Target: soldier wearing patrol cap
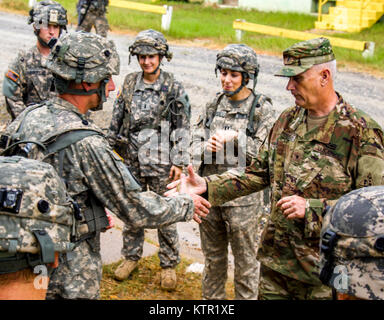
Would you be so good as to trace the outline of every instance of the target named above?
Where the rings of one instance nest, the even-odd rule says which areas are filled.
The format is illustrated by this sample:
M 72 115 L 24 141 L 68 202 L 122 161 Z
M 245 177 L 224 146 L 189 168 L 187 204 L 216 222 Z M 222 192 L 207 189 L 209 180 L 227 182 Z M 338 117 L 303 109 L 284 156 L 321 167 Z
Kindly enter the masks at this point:
M 334 291 L 334 298 L 338 300 L 353 300 L 357 299 L 374 300 L 384 300 L 384 186 L 375 186 L 355 190 L 341 197 L 335 205 L 325 215 L 321 234 L 320 249 L 320 279 L 323 283 L 332 287 Z
M 259 68 L 255 51 L 251 48 L 243 44 L 230 44 L 217 54 L 215 71 L 219 70 L 222 90 L 216 97 L 209 102 L 197 122 L 195 127 L 191 149 L 194 155 L 195 165 L 200 171 L 203 176 L 222 173 L 231 168 L 244 167 L 246 163 L 241 164 L 233 159 L 227 151 L 225 157 L 219 157 L 224 154 L 224 149 L 231 150 L 235 143 L 242 146 L 248 157 L 255 156 L 261 144 L 275 121 L 275 112 L 273 108 L 271 99 L 255 90 Z M 256 258 L 259 239 L 266 215 L 269 209 L 269 194 L 266 188 L 266 195 L 262 192 L 228 202 L 218 207 L 212 208 L 209 214 L 199 226 L 200 230 L 201 244 L 205 259 L 204 275 L 202 283 L 202 297 L 209 300 L 226 298 L 225 286 L 227 278 L 228 266 L 228 247 L 230 243 L 233 253 L 235 266 L 235 299 L 245 299 L 249 300 L 257 298 L 258 284 L 259 264 Z M 213 152 L 213 160 L 210 164 L 204 156 L 208 152 Z M 253 89 L 248 87 L 253 80 Z
M 164 198 L 152 192 L 143 192 L 133 176 L 116 153 L 112 151 L 102 131 L 86 118 L 86 113 L 90 110 L 100 110 L 114 87 L 112 76 L 118 74 L 120 66 L 119 57 L 113 42 L 92 33 L 78 32 L 64 35 L 53 48 L 48 63 L 48 67 L 54 75 L 56 88 L 60 96 L 43 103 L 26 109 L 7 129 L 7 135 L 11 141 L 57 141 L 59 147 L 49 152 L 43 160 L 53 165 L 67 185 L 68 193 L 78 204 L 80 211 L 76 217 L 75 232 L 71 239 L 76 248 L 69 253 L 60 255 L 59 266 L 51 277 L 47 295 L 49 299 L 61 298 L 70 299 L 98 299 L 102 272 L 102 266 L 100 252 L 100 232 L 105 231 L 109 224 L 104 208 L 108 208 L 119 216 L 126 224 L 130 224 L 137 228 L 156 228 L 177 222 L 191 219 L 193 212 L 193 200 L 186 195 L 175 199 Z
M 164 58 L 169 62 L 173 58 L 166 39 L 161 32 L 150 29 L 139 32 L 129 50 L 130 56 L 137 56 L 141 71 L 128 74 L 125 78 L 124 83 L 115 102 L 109 132 L 110 142 L 127 163 L 144 188 L 148 188 L 159 194 L 163 194 L 166 190 L 166 183 L 180 177 L 183 166 L 189 163 L 189 154 L 187 150 L 189 143 L 189 128 L 190 110 L 189 99 L 182 84 L 174 78 L 174 74 L 162 70 L 161 65 Z M 175 268 L 180 262 L 178 233 L 176 225 L 171 225 L 158 230 L 160 265 L 162 269 L 161 274 L 161 287 L 168 290 L 176 289 L 177 280 Z M 144 230 L 127 225 L 123 232 L 123 246 L 122 253 L 125 259 L 115 271 L 115 278 L 120 281 L 127 278 L 137 265 L 143 251 L 144 237 Z M 148 144 L 149 137 L 158 141 L 158 145 L 153 147 L 149 155 L 142 152 Z M 125 139 L 127 143 L 121 143 L 121 138 Z M 166 139 L 161 138 L 165 135 Z
M 3 93 L 5 97 L 7 110 L 13 120 L 28 106 L 38 103 L 56 95 L 53 83 L 53 76 L 46 66 L 47 58 L 50 52 L 51 47 L 66 28 L 67 22 L 67 11 L 62 5 L 54 1 L 48 0 L 37 2 L 31 10 L 28 20 L 28 24 L 33 24 L 34 32 L 37 38 L 37 42 L 35 46 L 26 51 L 20 51 L 17 57 L 10 65 L 5 75 L 3 83 Z
M 384 184 L 384 145 L 382 129 L 370 116 L 346 102 L 340 94 L 334 90 L 335 59 L 330 42 L 325 38 L 317 38 L 295 44 L 284 51 L 284 66 L 276 75 L 289 77 L 287 87 L 295 99 L 295 105 L 282 113 L 276 122 L 251 165 L 246 168 L 245 174 L 229 171 L 218 176 L 214 175 L 203 178 L 193 174 L 185 181 L 190 193 L 194 192 L 200 194 L 208 191 L 208 201 L 215 206 L 238 197 L 260 190 L 268 186 L 272 187 L 271 212 L 269 222 L 264 233 L 258 255 L 261 265 L 259 295 L 259 299 L 329 299 L 332 291 L 318 279 L 319 248 L 320 234 L 323 219 L 322 214 L 327 205 L 333 205 L 345 193 L 363 187 Z

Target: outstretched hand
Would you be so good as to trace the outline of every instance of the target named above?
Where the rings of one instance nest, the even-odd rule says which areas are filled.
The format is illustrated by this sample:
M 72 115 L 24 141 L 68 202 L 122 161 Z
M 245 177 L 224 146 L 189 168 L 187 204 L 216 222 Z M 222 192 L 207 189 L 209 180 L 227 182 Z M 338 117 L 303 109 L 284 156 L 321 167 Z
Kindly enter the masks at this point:
M 166 188 L 171 189 L 165 193 L 165 196 L 170 197 L 174 197 L 181 193 L 185 193 L 189 195 L 192 199 L 194 203 L 194 214 L 193 218 L 196 222 L 200 223 L 202 222 L 201 217 L 206 217 L 209 212 L 211 205 L 208 201 L 199 195 L 206 191 L 206 184 L 205 180 L 195 173 L 191 164 L 188 167 L 188 176 L 181 174 L 180 179 L 169 184 Z
M 197 174 L 195 173 L 191 164 L 187 166 L 188 176 L 182 174 L 180 179 L 173 182 L 167 185 L 167 189 L 171 189 L 165 193 L 166 196 L 170 196 L 174 193 L 178 192 L 179 193 L 186 193 L 190 195 L 193 194 L 200 195 L 207 191 L 207 188 L 205 180 Z

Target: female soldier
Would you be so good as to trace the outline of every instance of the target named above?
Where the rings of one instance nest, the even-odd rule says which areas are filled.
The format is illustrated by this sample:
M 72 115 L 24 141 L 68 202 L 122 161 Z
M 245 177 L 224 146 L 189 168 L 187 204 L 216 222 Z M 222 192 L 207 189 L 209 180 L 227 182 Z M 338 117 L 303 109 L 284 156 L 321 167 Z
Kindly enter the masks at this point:
M 256 154 L 274 121 L 274 112 L 269 98 L 254 91 L 256 83 L 259 67 L 256 54 L 251 48 L 242 44 L 230 44 L 217 55 L 215 71 L 219 70 L 221 83 L 223 91 L 217 95 L 213 101 L 207 105 L 205 111 L 198 121 L 191 148 L 193 153 L 194 160 L 199 159 L 197 163 L 201 175 L 219 174 L 235 167 L 246 167 L 245 159 L 249 159 Z M 235 299 L 257 299 L 259 265 L 256 259 L 258 239 L 261 231 L 261 226 L 268 208 L 269 202 L 267 191 L 243 197 L 226 203 L 219 207 L 212 207 L 208 216 L 199 224 L 202 249 L 205 256 L 205 265 L 202 283 L 202 291 L 203 299 L 226 299 L 225 286 L 227 277 L 228 255 L 228 244 L 230 244 L 233 253 L 235 266 L 234 274 L 235 290 Z M 254 80 L 253 90 L 246 87 L 250 79 Z M 244 161 L 240 164 L 242 156 Z
M 190 110 L 188 98 L 181 83 L 175 80 L 172 74 L 164 71 L 159 67 L 164 56 L 170 61 L 172 56 L 165 38 L 162 33 L 151 29 L 140 32 L 135 39 L 134 43 L 129 47 L 130 55 L 136 55 L 142 71 L 128 74 L 115 102 L 109 134 L 110 142 L 115 149 L 125 160 L 133 174 L 138 178 L 144 189 L 149 189 L 160 194 L 164 194 L 169 179 L 174 180 L 179 178 L 183 166 L 189 163 L 189 155 L 185 149 L 189 145 L 184 140 L 189 138 L 189 126 Z M 161 286 L 166 289 L 174 289 L 176 285 L 176 274 L 174 269 L 180 261 L 178 236 L 175 224 L 165 228 L 158 229 L 160 266 L 162 267 L 161 280 Z M 125 226 L 123 233 L 124 242 L 122 252 L 126 259 L 116 269 L 115 278 L 119 280 L 125 280 L 136 266 L 143 253 L 144 230 Z M 169 157 L 170 153 L 170 146 L 173 147 L 172 152 L 173 157 Z M 167 138 L 164 142 L 164 133 Z M 171 135 L 172 141 L 168 140 Z

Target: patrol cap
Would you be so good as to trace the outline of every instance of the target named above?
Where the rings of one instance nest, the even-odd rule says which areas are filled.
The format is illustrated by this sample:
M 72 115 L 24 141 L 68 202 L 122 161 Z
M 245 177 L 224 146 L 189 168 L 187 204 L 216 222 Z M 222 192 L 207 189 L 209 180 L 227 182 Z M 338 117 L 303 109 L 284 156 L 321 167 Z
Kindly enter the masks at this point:
M 384 300 L 384 186 L 375 186 L 355 190 L 341 197 L 335 205 L 327 213 L 324 218 L 321 235 L 320 266 L 322 270 L 330 260 L 330 268 L 331 276 L 329 284 L 338 291 L 363 299 L 376 300 Z M 329 241 L 329 234 L 334 234 L 334 243 L 328 252 L 324 248 Z
M 283 57 L 284 67 L 278 72 L 274 75 L 279 76 L 290 77 L 295 76 L 306 71 L 315 65 L 324 63 L 335 60 L 335 57 L 330 42 L 327 38 L 321 37 L 320 38 L 312 39 L 294 44 L 283 52 Z

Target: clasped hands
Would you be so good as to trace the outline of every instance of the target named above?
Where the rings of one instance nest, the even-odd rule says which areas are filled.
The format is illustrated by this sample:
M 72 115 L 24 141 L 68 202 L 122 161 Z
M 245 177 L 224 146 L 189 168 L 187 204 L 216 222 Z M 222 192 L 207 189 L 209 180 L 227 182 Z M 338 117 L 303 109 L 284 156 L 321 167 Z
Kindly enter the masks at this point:
M 173 182 L 167 185 L 168 190 L 164 195 L 168 197 L 175 197 L 182 193 L 188 194 L 192 198 L 194 205 L 194 214 L 193 218 L 196 222 L 200 223 L 203 221 L 199 218 L 205 218 L 209 212 L 211 205 L 207 200 L 200 196 L 200 194 L 203 194 L 207 189 L 206 183 L 204 179 L 195 173 L 191 164 L 187 166 L 188 176 L 183 173 L 180 174 L 180 179 Z

